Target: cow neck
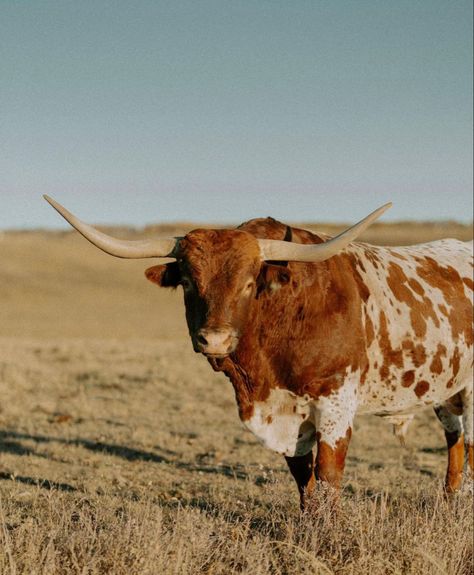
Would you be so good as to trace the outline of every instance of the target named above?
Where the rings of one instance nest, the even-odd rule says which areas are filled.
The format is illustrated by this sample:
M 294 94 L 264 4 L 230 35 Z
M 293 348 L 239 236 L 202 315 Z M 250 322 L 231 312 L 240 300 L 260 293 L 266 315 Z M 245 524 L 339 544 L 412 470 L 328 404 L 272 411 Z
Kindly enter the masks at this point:
M 290 263 L 291 282 L 275 291 L 267 290 L 254 300 L 249 321 L 235 352 L 227 358 L 219 360 L 209 360 L 214 370 L 224 372 L 233 384 L 241 418 L 245 420 L 252 416 L 254 402 L 266 400 L 272 389 L 281 388 L 286 389 L 300 396 L 308 395 L 316 399 L 322 395 L 328 395 L 341 386 L 347 373 L 364 368 L 365 348 L 363 342 L 361 314 L 363 295 L 351 256 L 342 254 L 326 262 L 315 264 Z

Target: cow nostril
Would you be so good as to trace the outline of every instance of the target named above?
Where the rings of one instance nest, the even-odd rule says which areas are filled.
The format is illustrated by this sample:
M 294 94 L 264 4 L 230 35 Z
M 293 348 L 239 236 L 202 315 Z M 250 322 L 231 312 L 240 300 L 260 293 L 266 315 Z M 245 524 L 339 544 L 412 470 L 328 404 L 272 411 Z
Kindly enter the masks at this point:
M 227 330 L 214 330 L 210 331 L 206 330 L 199 330 L 195 336 L 195 345 L 197 350 L 205 354 L 223 355 L 231 353 L 235 346 L 235 336 Z
M 203 334 L 198 334 L 197 338 L 197 342 L 202 345 L 206 346 L 208 345 L 208 341 L 205 336 L 201 335 Z

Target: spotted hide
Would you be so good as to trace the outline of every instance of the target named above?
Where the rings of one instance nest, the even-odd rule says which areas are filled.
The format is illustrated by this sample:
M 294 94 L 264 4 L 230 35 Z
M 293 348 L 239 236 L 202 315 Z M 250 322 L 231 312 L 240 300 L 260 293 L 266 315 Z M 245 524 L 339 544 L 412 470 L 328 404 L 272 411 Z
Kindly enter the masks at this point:
M 354 241 L 358 234 L 387 209 L 388 203 L 333 239 L 282 224 L 270 218 L 252 220 L 235 229 L 217 230 L 196 229 L 182 238 L 133 241 L 116 240 L 85 224 L 49 197 L 45 199 L 95 246 L 118 257 L 173 257 L 173 262 L 148 268 L 146 278 L 162 287 L 183 287 L 187 323 L 195 352 L 204 353 L 214 370 L 224 372 L 234 387 L 240 420 L 269 448 L 284 456 L 298 486 L 302 505 L 319 479 L 339 488 L 356 412 L 382 415 L 394 424 L 397 435 L 403 439 L 408 423 L 418 409 L 432 405 L 444 428 L 448 447 L 447 492 L 458 490 L 462 479 L 466 444 L 470 472 L 472 477 L 474 462 L 472 354 L 473 342 L 472 320 L 473 270 L 472 244 L 450 239 L 408 247 L 377 247 Z
M 303 498 L 316 485 L 315 479 L 323 479 L 338 487 L 342 477 L 345 457 L 356 412 L 377 414 L 390 420 L 401 436 L 416 410 L 432 404 L 445 430 L 449 449 L 448 490 L 458 489 L 462 477 L 464 440 L 467 446 L 471 471 L 473 466 L 472 383 L 472 245 L 451 239 L 408 247 L 386 248 L 353 242 L 342 252 L 321 263 L 276 262 L 261 263 L 255 238 L 288 239 L 300 243 L 320 243 L 326 238 L 267 219 L 249 221 L 236 230 L 195 230 L 181 240 L 179 261 L 147 270 L 147 278 L 161 285 L 183 285 L 188 326 L 195 350 L 206 354 L 214 370 L 224 372 L 234 387 L 240 418 L 265 446 L 285 456 Z M 209 345 L 210 333 L 229 348 L 214 350 Z M 315 463 L 312 450 L 317 443 Z

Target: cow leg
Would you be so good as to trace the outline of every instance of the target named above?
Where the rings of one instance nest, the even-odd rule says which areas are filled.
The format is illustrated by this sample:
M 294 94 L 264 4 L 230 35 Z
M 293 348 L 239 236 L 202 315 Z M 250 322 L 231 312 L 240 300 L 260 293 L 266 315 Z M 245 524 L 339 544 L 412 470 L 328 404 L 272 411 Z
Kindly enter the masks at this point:
M 319 398 L 315 410 L 315 421 L 317 444 L 317 451 L 315 471 L 317 480 L 324 481 L 339 491 L 342 480 L 347 452 L 352 433 L 353 420 L 357 407 L 357 381 L 347 380 L 335 396 Z
M 464 464 L 464 441 L 461 422 L 461 418 L 457 415 L 453 414 L 446 406 L 442 405 L 435 408 L 435 413 L 442 424 L 444 429 L 448 448 L 448 465 L 445 483 L 445 489 L 447 493 L 453 493 L 461 487 Z
M 329 438 L 319 432 L 317 434 L 317 442 L 318 448 L 315 468 L 314 457 L 312 451 L 303 456 L 291 457 L 284 457 L 297 484 L 300 497 L 300 508 L 304 512 L 306 503 L 316 487 L 316 480 L 324 481 L 339 491 L 341 483 L 344 469 L 345 459 L 351 435 L 351 428 L 349 427 L 346 432 L 345 436 L 340 438 L 336 441 L 335 446 L 331 446 Z M 337 495 L 335 498 L 337 502 Z
M 289 457 L 285 456 L 288 467 L 297 484 L 300 497 L 300 507 L 303 512 L 305 506 L 305 500 L 310 497 L 315 485 L 314 464 L 314 458 L 313 453 L 311 450 L 308 454 L 301 456 Z
M 317 435 L 317 442 L 318 448 L 316 462 L 316 478 L 327 483 L 336 489 L 340 488 L 344 470 L 346 456 L 352 432 L 351 427 L 348 427 L 344 436 L 334 441 L 319 431 Z
M 470 388 L 462 390 L 460 394 L 463 406 L 463 413 L 462 417 L 464 436 L 465 448 L 467 452 L 467 456 L 470 478 L 474 480 L 474 403 L 474 395 L 472 385 Z

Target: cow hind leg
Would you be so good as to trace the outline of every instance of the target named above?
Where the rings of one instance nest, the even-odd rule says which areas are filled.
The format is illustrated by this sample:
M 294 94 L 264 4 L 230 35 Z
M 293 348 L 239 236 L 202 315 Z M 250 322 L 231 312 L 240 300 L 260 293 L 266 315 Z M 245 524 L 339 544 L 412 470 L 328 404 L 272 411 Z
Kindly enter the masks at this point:
M 464 440 L 461 420 L 460 416 L 453 413 L 451 404 L 445 404 L 435 407 L 435 413 L 443 426 L 447 443 L 448 451 L 448 465 L 445 483 L 445 489 L 447 493 L 452 493 L 457 491 L 461 487 L 464 464 Z
M 285 457 L 289 469 L 297 484 L 300 497 L 300 507 L 302 511 L 305 509 L 305 503 L 307 498 L 311 496 L 315 486 L 314 461 L 313 453 L 311 450 L 308 454 L 301 456 L 289 457 Z
M 472 386 L 465 389 L 460 392 L 463 408 L 462 421 L 463 423 L 464 439 L 467 455 L 469 474 L 470 478 L 474 480 L 474 395 Z

